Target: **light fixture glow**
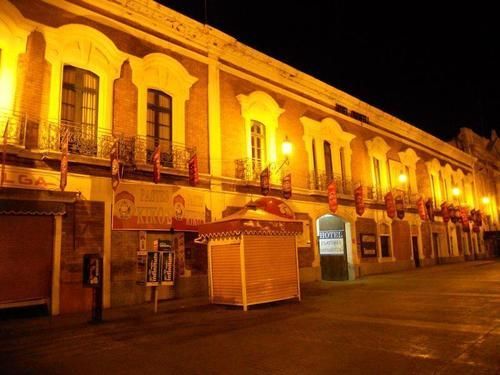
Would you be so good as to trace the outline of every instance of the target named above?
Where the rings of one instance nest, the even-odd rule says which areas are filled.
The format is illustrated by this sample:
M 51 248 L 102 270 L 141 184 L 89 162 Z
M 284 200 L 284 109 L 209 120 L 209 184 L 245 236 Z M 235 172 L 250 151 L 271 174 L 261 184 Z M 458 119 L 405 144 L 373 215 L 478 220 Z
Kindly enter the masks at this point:
M 401 184 L 405 184 L 407 182 L 408 178 L 406 174 L 402 173 L 401 173 L 398 178 L 398 179 Z
M 285 137 L 285 139 L 282 144 L 282 152 L 285 156 L 289 156 L 292 152 L 292 143 L 289 141 L 287 137 Z
M 453 186 L 452 191 L 453 196 L 458 197 L 461 193 L 460 189 L 458 187 L 454 187 Z
M 482 197 L 482 202 L 484 205 L 488 205 L 490 202 L 490 198 L 486 196 Z

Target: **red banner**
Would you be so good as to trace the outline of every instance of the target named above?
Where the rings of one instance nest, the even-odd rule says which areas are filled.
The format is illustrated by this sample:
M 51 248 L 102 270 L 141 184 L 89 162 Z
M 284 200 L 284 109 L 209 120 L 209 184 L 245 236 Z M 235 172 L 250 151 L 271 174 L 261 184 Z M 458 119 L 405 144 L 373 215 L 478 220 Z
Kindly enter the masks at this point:
M 195 153 L 190 159 L 188 164 L 189 174 L 189 183 L 191 186 L 195 186 L 198 184 L 199 180 L 198 164 L 197 160 L 197 156 Z
M 6 154 L 7 152 L 8 132 L 9 123 L 9 120 L 8 118 L 4 129 L 3 138 L 2 159 L 2 165 L 0 179 L 0 187 L 4 187 L 3 186 L 5 175 Z
M 465 232 L 469 232 L 470 230 L 469 223 L 469 219 L 467 209 L 464 207 L 463 206 L 460 210 L 462 225 L 463 231 Z
M 292 188 L 291 177 L 291 173 L 289 173 L 283 177 L 282 184 L 283 197 L 286 199 L 287 199 L 291 198 L 292 194 Z
M 337 192 L 336 187 L 336 183 L 337 182 L 333 181 L 328 185 L 327 195 L 328 193 L 328 200 L 329 208 L 332 213 L 334 213 L 337 211 L 338 207 Z
M 426 210 L 423 198 L 421 197 L 417 200 L 416 205 L 417 203 L 417 208 L 420 219 L 424 221 L 427 219 Z
M 264 195 L 268 195 L 270 191 L 270 173 L 269 168 L 266 168 L 261 172 L 260 177 L 260 181 L 261 193 Z
M 394 199 L 392 192 L 389 192 L 385 195 L 384 200 L 385 198 L 386 209 L 388 217 L 392 219 L 395 217 L 396 213 L 396 207 Z
M 429 197 L 425 203 L 425 205 L 427 216 L 432 223 L 434 220 L 434 215 L 433 200 L 430 198 Z
M 155 149 L 152 156 L 153 170 L 153 181 L 156 185 L 160 180 L 161 176 L 161 158 L 160 147 L 158 144 Z
M 63 192 L 67 184 L 68 162 L 68 155 L 69 131 L 67 128 L 63 130 L 61 141 L 61 151 L 60 174 L 60 190 Z
M 119 149 L 119 144 L 117 139 L 113 144 L 110 153 L 111 175 L 112 186 L 113 190 L 116 190 L 120 182 L 120 172 Z
M 356 213 L 360 216 L 362 216 L 365 210 L 364 200 L 363 195 L 363 189 L 362 185 L 359 185 L 354 191 L 354 197 L 355 201 Z
M 444 201 L 441 205 L 441 212 L 443 220 L 443 222 L 448 223 L 450 219 L 450 214 L 448 208 L 448 204 L 445 202 Z
M 405 209 L 404 198 L 402 194 L 398 194 L 395 199 L 395 203 L 396 207 L 397 217 L 402 220 L 404 218 L 405 214 Z

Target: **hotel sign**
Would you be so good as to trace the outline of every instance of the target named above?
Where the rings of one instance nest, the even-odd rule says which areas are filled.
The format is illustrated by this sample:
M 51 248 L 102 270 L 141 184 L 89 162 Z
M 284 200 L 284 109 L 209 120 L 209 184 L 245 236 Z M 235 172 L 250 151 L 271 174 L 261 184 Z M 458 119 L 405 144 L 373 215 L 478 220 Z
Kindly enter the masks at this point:
M 168 186 L 148 184 L 121 183 L 117 188 L 113 205 L 113 230 L 187 230 L 197 231 L 199 225 L 205 222 L 205 206 L 203 193 L 198 192 L 173 186 Z
M 320 255 L 344 255 L 344 230 L 325 230 L 319 232 L 319 241 Z

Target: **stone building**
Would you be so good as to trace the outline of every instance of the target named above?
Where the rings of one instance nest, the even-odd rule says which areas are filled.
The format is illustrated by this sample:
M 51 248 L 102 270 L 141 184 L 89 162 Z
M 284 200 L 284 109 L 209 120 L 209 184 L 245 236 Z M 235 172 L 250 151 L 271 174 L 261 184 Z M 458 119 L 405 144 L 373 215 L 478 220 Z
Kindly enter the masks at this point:
M 160 287 L 160 299 L 207 294 L 207 247 L 197 239 L 197 224 L 224 217 L 262 196 L 261 175 L 269 170 L 269 195 L 282 200 L 281 210 L 292 210 L 305 229 L 298 241 L 300 281 L 353 279 L 367 274 L 396 271 L 485 256 L 483 227 L 467 220 L 471 211 L 477 212 L 482 191 L 475 179 L 477 156 L 464 151 L 285 64 L 238 42 L 234 38 L 149 0 L 58 1 L 0 0 L 0 131 L 5 142 L 0 207 L 0 305 L 9 306 L 46 302 L 53 314 L 85 310 L 91 305 L 91 290 L 82 287 L 83 255 L 100 253 L 104 260 L 104 307 L 145 302 L 150 296 L 148 289 L 136 283 L 137 251 L 152 248 L 154 239 L 169 240 L 177 255 L 175 287 Z M 112 187 L 110 155 L 115 151 L 121 182 Z M 291 178 L 292 194 L 288 200 L 283 197 L 282 184 L 284 177 Z M 488 214 L 492 225 L 498 225 L 496 206 Z M 195 181 L 189 171 L 196 159 L 199 179 Z M 153 159 L 162 166 L 155 184 Z M 281 146 L 286 141 L 293 146 L 291 154 L 284 153 Z M 67 178 L 60 173 L 67 160 Z M 498 196 L 498 185 L 487 194 Z

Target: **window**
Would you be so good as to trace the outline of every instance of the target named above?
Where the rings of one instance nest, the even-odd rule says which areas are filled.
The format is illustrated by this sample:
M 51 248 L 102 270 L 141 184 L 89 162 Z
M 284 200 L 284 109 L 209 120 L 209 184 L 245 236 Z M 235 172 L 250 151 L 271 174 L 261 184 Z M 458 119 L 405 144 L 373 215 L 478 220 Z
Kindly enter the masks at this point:
M 377 158 L 373 158 L 374 175 L 375 181 L 375 187 L 378 197 L 376 198 L 380 198 L 381 192 L 381 183 L 380 166 L 380 162 Z
M 390 257 L 390 236 L 388 235 L 381 235 L 380 238 L 381 252 L 381 256 L 384 257 Z
M 335 109 L 336 111 L 345 115 L 348 115 L 348 111 L 347 107 L 343 106 L 339 104 L 336 104 Z
M 326 176 L 327 180 L 326 183 L 329 184 L 333 179 L 333 171 L 332 160 L 331 147 L 329 142 L 325 141 L 324 142 L 324 149 L 325 169 Z
M 347 193 L 347 179 L 345 165 L 345 154 L 344 147 L 340 147 L 339 155 L 340 157 L 341 178 L 342 179 L 341 184 L 342 182 L 342 191 L 343 193 Z
M 265 159 L 265 128 L 263 124 L 256 121 L 252 121 L 251 132 L 251 143 L 252 161 L 254 172 L 259 173 L 262 168 L 262 164 Z
M 162 164 L 167 163 L 170 167 L 172 164 L 172 157 L 171 153 L 172 147 L 172 110 L 172 98 L 159 90 L 148 89 L 147 102 L 147 141 L 148 161 L 156 146 L 160 146 Z
M 98 76 L 89 71 L 72 66 L 66 65 L 63 72 L 63 83 L 62 98 L 61 119 L 64 124 L 68 125 L 70 133 L 70 149 L 74 152 L 86 153 L 87 152 L 95 154 L 97 151 L 97 130 L 98 100 L 99 80 Z
M 436 188 L 435 176 L 432 174 L 430 175 L 431 179 L 431 183 L 432 195 L 434 202 L 435 207 L 437 207 L 438 203 L 437 201 Z
M 315 141 L 313 138 L 312 143 L 312 147 L 313 167 L 313 174 L 314 184 L 313 182 L 314 189 L 319 189 L 318 172 L 316 154 L 316 150 Z

